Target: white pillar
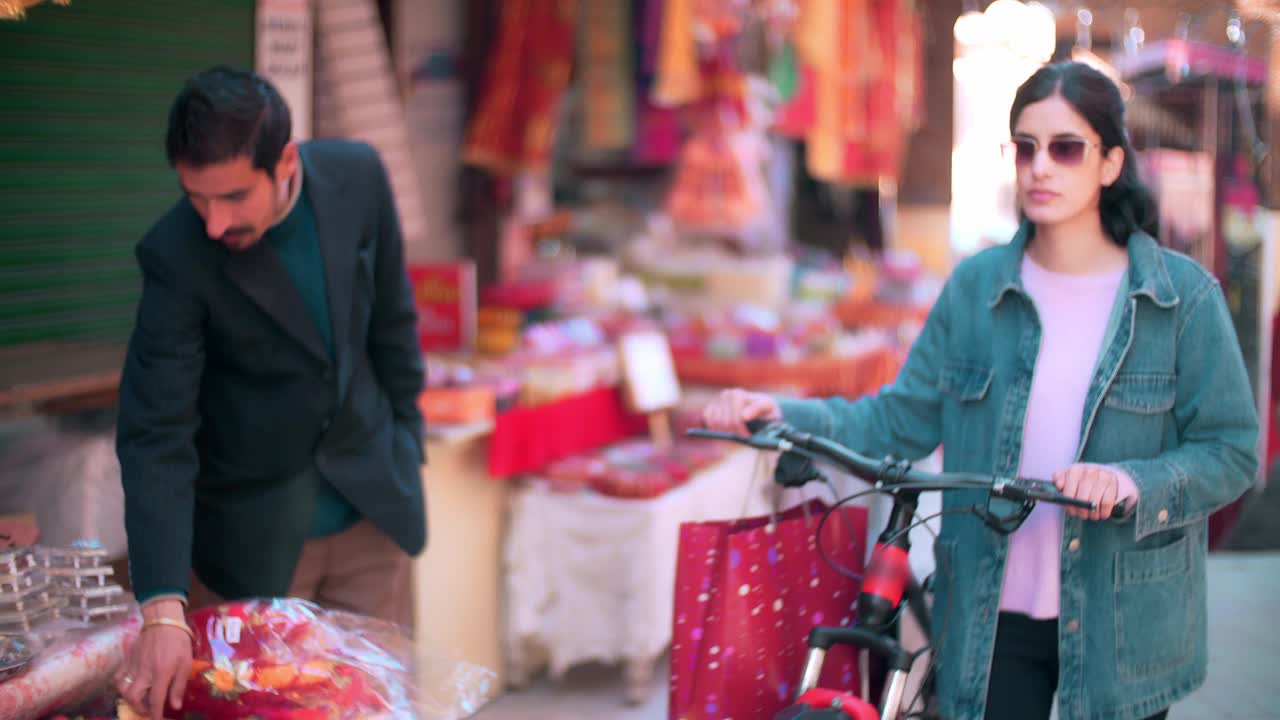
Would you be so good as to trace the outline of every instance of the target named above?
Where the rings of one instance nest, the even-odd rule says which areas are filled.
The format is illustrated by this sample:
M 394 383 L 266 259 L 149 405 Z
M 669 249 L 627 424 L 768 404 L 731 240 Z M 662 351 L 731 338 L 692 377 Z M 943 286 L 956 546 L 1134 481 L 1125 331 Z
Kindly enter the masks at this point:
M 415 260 L 449 260 L 462 256 L 461 236 L 454 219 L 457 200 L 456 189 L 464 137 L 463 88 L 458 65 L 463 39 L 463 0 L 396 0 L 392 9 L 392 52 L 405 105 L 410 144 L 421 190 L 428 240 Z
M 294 137 L 299 140 L 310 138 L 312 130 L 313 75 L 313 8 L 310 0 L 257 0 L 255 12 L 255 71 L 275 85 L 289 107 Z

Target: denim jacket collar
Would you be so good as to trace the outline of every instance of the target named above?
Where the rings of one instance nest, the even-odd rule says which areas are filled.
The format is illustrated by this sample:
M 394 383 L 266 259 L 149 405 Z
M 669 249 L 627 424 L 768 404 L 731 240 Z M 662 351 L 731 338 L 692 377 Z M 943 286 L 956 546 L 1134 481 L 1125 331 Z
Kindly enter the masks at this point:
M 1129 258 L 1129 297 L 1145 295 L 1159 307 L 1168 308 L 1178 305 L 1179 299 L 1169 275 L 1159 246 L 1153 238 L 1144 232 L 1138 231 L 1130 236 L 1127 246 Z M 998 270 L 994 293 L 988 303 L 989 308 L 995 308 L 1010 291 L 1025 295 L 1021 279 L 1021 264 L 1030 235 L 1031 224 L 1024 222 L 1007 246 Z

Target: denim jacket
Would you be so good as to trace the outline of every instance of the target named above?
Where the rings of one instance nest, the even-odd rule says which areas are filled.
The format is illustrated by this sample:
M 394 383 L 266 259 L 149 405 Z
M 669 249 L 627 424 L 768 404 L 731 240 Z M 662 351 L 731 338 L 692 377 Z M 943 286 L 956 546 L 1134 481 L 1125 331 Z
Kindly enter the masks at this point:
M 1251 487 L 1257 467 L 1258 421 L 1238 342 L 1218 283 L 1202 266 L 1138 233 L 1128 243 L 1129 266 L 1099 358 L 1081 358 L 1095 364 L 1081 421 L 1078 461 L 1108 464 L 1128 472 L 1140 492 L 1138 507 L 1126 519 L 1091 522 L 1064 515 L 1061 554 L 1058 709 L 1061 720 L 1144 718 L 1169 706 L 1203 683 L 1207 665 L 1206 592 L 1207 516 Z M 1024 423 L 1041 334 L 1036 308 L 1021 283 L 1020 266 L 1028 235 L 1023 230 L 1010 244 L 989 249 L 959 264 L 950 277 L 895 382 L 876 395 L 860 399 L 784 400 L 780 404 L 787 422 L 872 456 L 923 457 L 942 444 L 945 470 L 1014 476 L 1019 466 Z M 933 628 L 940 706 L 948 720 L 980 719 L 984 711 L 1008 541 L 969 514 L 945 515 L 937 542 Z M 944 510 L 988 503 L 982 491 L 945 492 Z

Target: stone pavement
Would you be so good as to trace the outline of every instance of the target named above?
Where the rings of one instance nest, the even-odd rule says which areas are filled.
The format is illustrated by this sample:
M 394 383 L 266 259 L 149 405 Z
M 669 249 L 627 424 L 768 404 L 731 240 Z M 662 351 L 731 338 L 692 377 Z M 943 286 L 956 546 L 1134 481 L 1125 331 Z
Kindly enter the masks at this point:
M 1276 628 L 1280 610 L 1280 550 L 1257 552 L 1228 552 L 1211 554 L 1208 566 L 1210 589 L 1209 609 L 1210 665 L 1208 681 L 1198 692 L 1172 709 L 1170 720 L 1280 720 L 1280 631 Z M 666 720 L 665 671 L 660 671 L 647 703 L 632 708 L 623 704 L 622 672 L 614 667 L 587 666 L 571 670 L 561 684 L 542 679 L 525 691 L 504 695 L 475 716 L 481 720 Z M 1266 531 L 1273 535 L 1280 526 L 1280 514 L 1270 513 Z

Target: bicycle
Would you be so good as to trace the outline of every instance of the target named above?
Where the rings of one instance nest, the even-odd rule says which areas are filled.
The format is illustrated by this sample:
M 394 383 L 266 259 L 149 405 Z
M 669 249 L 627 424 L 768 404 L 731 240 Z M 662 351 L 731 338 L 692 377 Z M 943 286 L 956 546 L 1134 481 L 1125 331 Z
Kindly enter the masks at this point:
M 829 562 L 841 573 L 861 582 L 857 604 L 857 625 L 848 627 L 814 627 L 807 638 L 808 652 L 793 704 L 781 710 L 774 720 L 904 720 L 908 718 L 936 719 L 931 703 L 933 692 L 933 668 L 930 662 L 918 692 L 905 711 L 924 700 L 925 708 L 904 716 L 903 700 L 911 668 L 924 650 L 909 652 L 893 637 L 905 602 L 926 637 L 932 637 L 930 615 L 926 600 L 927 586 L 918 582 L 909 567 L 909 530 L 942 513 L 916 520 L 919 493 L 973 488 L 989 492 L 989 497 L 1019 502 L 1016 512 L 1001 516 L 980 505 L 960 509 L 975 515 L 996 532 L 1008 535 L 1019 528 L 1039 501 L 1092 510 L 1093 503 L 1064 496 L 1051 482 L 1022 478 L 1008 478 L 969 473 L 930 473 L 913 468 L 909 462 L 889 458 L 879 462 L 826 438 L 804 433 L 782 422 L 749 421 L 749 436 L 698 429 L 687 431 L 691 437 L 732 441 L 760 450 L 780 452 L 774 481 L 788 487 L 799 487 L 814 481 L 828 481 L 814 462 L 832 464 L 871 483 L 871 488 L 840 500 L 830 511 L 869 493 L 888 494 L 893 500 L 886 527 L 880 534 L 861 578 Z M 833 645 L 848 645 L 872 653 L 885 661 L 887 672 L 878 708 L 852 692 L 817 687 L 826 653 Z M 1117 505 L 1111 517 L 1122 518 L 1128 509 Z M 822 522 L 816 531 L 821 538 Z

